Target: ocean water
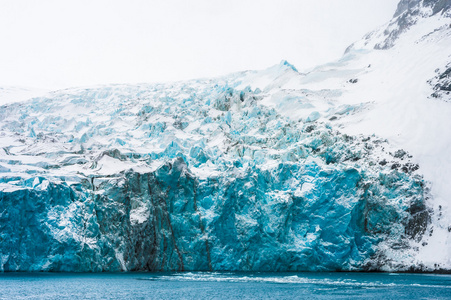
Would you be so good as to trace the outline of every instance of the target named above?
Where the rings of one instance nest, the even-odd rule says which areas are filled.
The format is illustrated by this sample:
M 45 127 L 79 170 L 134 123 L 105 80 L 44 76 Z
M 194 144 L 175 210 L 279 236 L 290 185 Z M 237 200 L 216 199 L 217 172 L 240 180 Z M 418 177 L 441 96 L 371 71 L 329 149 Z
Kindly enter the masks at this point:
M 90 274 L 46 273 L 0 273 L 0 299 L 346 299 L 351 298 L 374 299 L 451 299 L 451 275 L 425 274 L 351 273 L 244 273 L 222 272 L 188 272 L 184 273 L 112 273 Z

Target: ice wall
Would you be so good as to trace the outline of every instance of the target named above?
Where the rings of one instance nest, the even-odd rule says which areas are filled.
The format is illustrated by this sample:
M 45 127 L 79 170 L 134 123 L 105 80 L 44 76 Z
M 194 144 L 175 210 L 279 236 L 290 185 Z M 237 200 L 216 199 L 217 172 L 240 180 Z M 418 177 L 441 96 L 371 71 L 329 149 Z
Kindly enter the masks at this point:
M 59 91 L 48 97 L 1 107 L 0 113 L 0 269 L 4 271 L 237 270 L 270 271 L 377 270 L 406 270 L 419 267 L 414 263 L 415 253 L 429 221 L 426 184 L 406 150 L 392 148 L 386 141 L 374 136 L 349 136 L 339 132 L 314 109 L 317 104 L 305 97 L 306 91 L 283 90 L 274 95 L 275 83 L 301 75 L 285 64 L 281 64 L 269 72 L 236 74 L 224 79 L 160 85 L 116 86 Z M 281 115 L 264 100 L 271 99 L 284 107 L 291 105 L 308 108 L 307 116 L 294 120 Z M 267 89 L 241 87 L 245 77 L 273 76 Z M 330 103 L 329 118 L 339 118 L 359 107 L 335 107 Z

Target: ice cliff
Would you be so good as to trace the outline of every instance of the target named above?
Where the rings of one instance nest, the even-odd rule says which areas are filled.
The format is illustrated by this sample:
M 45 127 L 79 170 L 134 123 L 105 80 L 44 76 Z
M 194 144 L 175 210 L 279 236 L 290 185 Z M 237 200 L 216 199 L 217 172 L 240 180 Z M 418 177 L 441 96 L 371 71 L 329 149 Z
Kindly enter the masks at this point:
M 119 85 L 61 90 L 23 102 L 0 106 L 0 271 L 120 271 L 201 270 L 303 271 L 346 270 L 427 271 L 451 269 L 449 250 L 449 187 L 432 170 L 446 170 L 451 164 L 449 160 L 437 161 L 434 150 L 443 153 L 451 143 L 448 129 L 441 127 L 450 109 L 442 88 L 441 97 L 432 97 L 438 83 L 448 79 L 446 71 L 449 55 L 440 50 L 450 44 L 449 16 L 444 13 L 423 14 L 389 47 L 374 47 L 381 36 L 374 34 L 349 48 L 342 60 L 302 73 L 286 61 L 262 71 L 247 71 L 219 78 L 162 84 Z M 421 55 L 432 50 L 438 52 L 433 60 L 418 64 Z M 426 131 L 437 122 L 440 133 L 424 132 L 412 122 L 420 123 Z M 412 44 L 422 50 L 405 57 Z M 434 10 L 421 1 L 412 6 Z M 442 245 L 446 246 L 433 257 L 429 253 Z M 412 91 L 407 82 L 421 88 Z M 431 145 L 418 146 L 418 139 Z M 410 67 L 411 73 L 401 71 Z

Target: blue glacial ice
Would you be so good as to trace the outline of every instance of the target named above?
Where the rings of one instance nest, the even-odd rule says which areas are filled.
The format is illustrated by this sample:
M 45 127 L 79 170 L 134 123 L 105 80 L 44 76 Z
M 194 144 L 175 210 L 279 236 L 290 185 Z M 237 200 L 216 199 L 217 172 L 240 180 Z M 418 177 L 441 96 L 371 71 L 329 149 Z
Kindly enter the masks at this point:
M 405 151 L 395 152 L 386 141 L 374 136 L 351 136 L 341 133 L 316 112 L 294 121 L 261 102 L 271 90 L 254 89 L 250 86 L 242 87 L 243 73 L 226 78 L 153 85 L 122 85 L 59 91 L 45 97 L 1 107 L 0 116 L 0 271 L 101 271 L 232 270 L 255 271 L 400 270 L 411 268 L 403 257 L 415 254 L 411 241 L 418 241 L 425 232 L 429 217 L 426 205 L 427 189 L 423 179 Z M 280 63 L 276 81 L 295 71 L 288 63 Z M 284 91 L 280 99 L 305 99 L 291 91 Z M 313 104 L 300 104 L 315 109 Z

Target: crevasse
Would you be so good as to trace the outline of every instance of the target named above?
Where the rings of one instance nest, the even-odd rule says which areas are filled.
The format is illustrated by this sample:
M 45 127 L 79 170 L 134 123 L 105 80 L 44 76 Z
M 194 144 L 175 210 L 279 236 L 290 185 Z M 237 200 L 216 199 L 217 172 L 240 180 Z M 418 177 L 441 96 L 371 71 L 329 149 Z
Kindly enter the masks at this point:
M 430 217 L 426 206 L 427 190 L 423 179 L 405 151 L 392 149 L 386 141 L 374 136 L 351 136 L 341 133 L 323 119 L 300 118 L 296 121 L 280 115 L 275 109 L 261 103 L 269 91 L 240 87 L 243 74 L 234 74 L 229 78 L 160 85 L 111 86 L 89 89 L 64 90 L 26 103 L 3 106 L 0 112 L 1 140 L 9 143 L 0 150 L 0 269 L 4 271 L 114 271 L 219 270 L 296 271 L 408 269 L 412 267 L 404 257 L 415 255 L 415 243 L 424 234 Z M 291 94 L 284 102 L 315 107 L 305 97 Z M 283 63 L 276 68 L 278 78 L 291 76 L 293 69 Z M 347 107 L 331 111 L 339 116 L 355 109 Z

